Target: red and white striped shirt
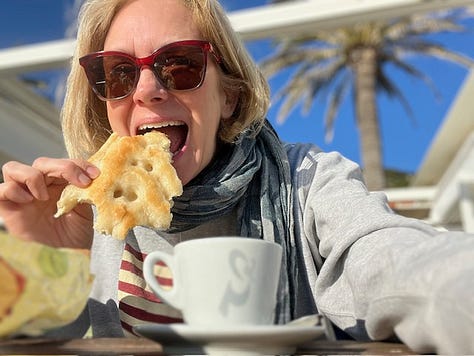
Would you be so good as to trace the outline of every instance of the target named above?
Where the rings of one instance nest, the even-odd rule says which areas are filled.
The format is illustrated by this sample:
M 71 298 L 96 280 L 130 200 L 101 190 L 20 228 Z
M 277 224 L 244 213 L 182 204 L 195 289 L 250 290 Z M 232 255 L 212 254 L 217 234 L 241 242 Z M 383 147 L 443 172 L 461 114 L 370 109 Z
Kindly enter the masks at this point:
M 130 336 L 134 335 L 132 328 L 134 325 L 150 323 L 182 323 L 182 318 L 180 311 L 162 302 L 152 291 L 147 285 L 143 277 L 142 265 L 146 254 L 136 250 L 126 242 L 119 273 L 118 296 L 121 323 L 124 330 L 125 335 Z M 172 276 L 170 270 L 162 263 L 155 266 L 155 274 L 162 285 L 172 287 Z

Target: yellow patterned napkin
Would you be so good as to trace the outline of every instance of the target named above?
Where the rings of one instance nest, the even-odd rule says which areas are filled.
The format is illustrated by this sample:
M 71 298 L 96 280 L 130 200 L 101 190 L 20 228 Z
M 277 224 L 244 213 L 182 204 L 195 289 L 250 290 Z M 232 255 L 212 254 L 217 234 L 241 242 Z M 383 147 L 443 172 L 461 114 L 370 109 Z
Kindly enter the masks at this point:
M 0 338 L 18 335 L 38 336 L 49 330 L 65 325 L 77 318 L 85 306 L 92 284 L 93 278 L 89 270 L 90 260 L 89 251 L 63 248 L 54 248 L 34 242 L 26 242 L 13 237 L 4 232 L 0 232 Z

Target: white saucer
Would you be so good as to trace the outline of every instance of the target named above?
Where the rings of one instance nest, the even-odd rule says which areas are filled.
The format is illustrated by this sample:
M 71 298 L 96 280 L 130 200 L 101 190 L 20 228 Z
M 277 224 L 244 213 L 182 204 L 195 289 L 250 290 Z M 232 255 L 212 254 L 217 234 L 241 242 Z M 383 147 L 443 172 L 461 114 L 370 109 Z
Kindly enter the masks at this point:
M 303 343 L 320 338 L 325 338 L 324 326 L 299 326 L 277 325 L 245 326 L 228 329 L 209 327 L 193 327 L 186 324 L 143 324 L 134 327 L 134 331 L 138 334 L 161 344 L 166 354 L 200 354 L 204 352 L 210 355 L 264 355 L 291 354 L 295 352 L 297 346 Z

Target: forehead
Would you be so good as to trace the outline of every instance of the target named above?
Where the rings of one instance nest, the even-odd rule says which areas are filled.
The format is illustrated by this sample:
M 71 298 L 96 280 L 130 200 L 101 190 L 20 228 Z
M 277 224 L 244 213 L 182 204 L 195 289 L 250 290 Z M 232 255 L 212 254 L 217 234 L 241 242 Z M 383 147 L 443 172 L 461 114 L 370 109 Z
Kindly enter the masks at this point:
M 155 49 L 172 42 L 188 39 L 203 39 L 197 25 L 194 20 L 192 12 L 182 0 L 133 0 L 126 3 L 118 12 L 113 19 L 110 27 L 105 39 L 104 50 L 117 50 L 122 51 L 139 56 L 146 56 L 153 52 Z

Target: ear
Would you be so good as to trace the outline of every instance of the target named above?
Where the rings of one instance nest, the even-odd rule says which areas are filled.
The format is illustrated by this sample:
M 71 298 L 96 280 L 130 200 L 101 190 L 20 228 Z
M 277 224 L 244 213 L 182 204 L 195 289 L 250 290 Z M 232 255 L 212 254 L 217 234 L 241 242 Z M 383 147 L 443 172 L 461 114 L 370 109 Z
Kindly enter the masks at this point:
M 227 119 L 231 117 L 235 111 L 238 100 L 239 97 L 238 92 L 232 91 L 226 91 L 224 95 L 224 100 L 222 108 L 221 116 L 223 119 Z

